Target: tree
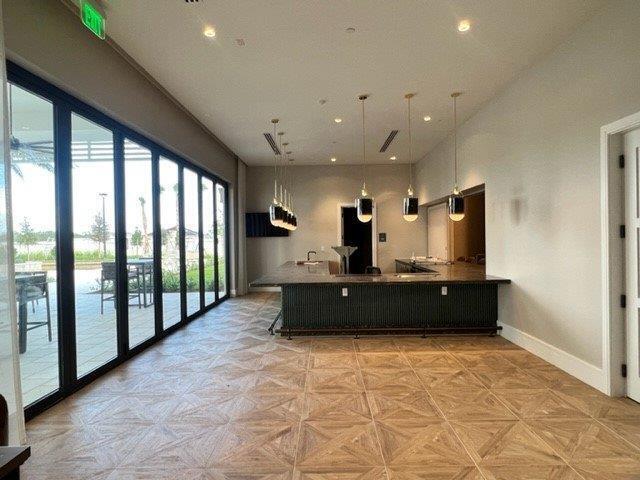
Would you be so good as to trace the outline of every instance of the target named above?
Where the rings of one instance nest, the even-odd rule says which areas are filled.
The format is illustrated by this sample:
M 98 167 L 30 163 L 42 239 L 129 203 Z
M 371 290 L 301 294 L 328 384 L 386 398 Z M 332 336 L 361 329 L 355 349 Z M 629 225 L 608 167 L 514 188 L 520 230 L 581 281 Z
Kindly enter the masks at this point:
M 108 226 L 103 216 L 99 213 L 94 216 L 94 222 L 91 227 L 89 234 L 89 237 L 99 245 L 103 245 L 103 250 L 102 255 L 106 257 L 106 243 L 108 239 Z
M 26 247 L 27 251 L 27 260 L 30 261 L 30 246 L 37 244 L 37 235 L 34 231 L 30 225 L 30 223 L 25 216 L 20 226 L 20 231 L 17 235 L 16 239 L 17 243 Z
M 150 250 L 148 233 L 147 226 L 147 219 L 145 205 L 146 205 L 146 201 L 144 197 L 140 196 L 138 199 L 141 207 L 143 235 L 142 239 L 143 253 L 147 254 Z
M 136 255 L 138 255 L 140 245 L 142 245 L 143 241 L 143 237 L 141 232 L 137 226 L 134 232 L 131 237 L 131 245 L 136 247 Z

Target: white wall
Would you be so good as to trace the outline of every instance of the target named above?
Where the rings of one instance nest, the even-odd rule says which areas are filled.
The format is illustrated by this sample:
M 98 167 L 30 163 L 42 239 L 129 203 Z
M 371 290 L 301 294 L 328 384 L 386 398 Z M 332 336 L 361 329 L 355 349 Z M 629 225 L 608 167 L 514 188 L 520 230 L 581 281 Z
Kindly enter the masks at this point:
M 338 205 L 342 203 L 354 203 L 362 185 L 362 168 L 357 165 L 298 166 L 291 169 L 295 181 L 294 198 L 299 228 L 288 237 L 248 238 L 246 242 L 248 280 L 252 281 L 286 261 L 304 259 L 308 250 L 317 250 L 320 259 L 339 261 L 339 257 L 330 247 L 338 244 Z M 385 272 L 395 272 L 395 258 L 408 258 L 414 252 L 421 255 L 426 254 L 426 224 L 425 213 L 422 208 L 419 219 L 414 222 L 406 222 L 402 217 L 402 199 L 406 192 L 408 180 L 408 165 L 367 166 L 367 188 L 376 203 L 378 233 L 387 233 L 387 243 L 377 243 L 378 253 L 378 266 Z M 266 212 L 273 196 L 273 167 L 249 167 L 247 171 L 247 212 Z M 326 252 L 320 252 L 323 245 Z
M 571 364 L 599 375 L 603 362 L 602 335 L 601 275 L 599 130 L 601 126 L 640 110 L 640 1 L 620 0 L 611 2 L 545 59 L 524 73 L 458 129 L 460 187 L 465 189 L 482 183 L 486 185 L 486 237 L 488 273 L 512 279 L 513 284 L 501 291 L 500 321 L 518 330 L 507 329 L 510 333 L 564 358 L 565 366 Z M 447 195 L 451 186 L 452 142 L 450 137 L 418 163 L 418 190 L 422 203 Z M 474 94 L 471 89 L 458 102 Z

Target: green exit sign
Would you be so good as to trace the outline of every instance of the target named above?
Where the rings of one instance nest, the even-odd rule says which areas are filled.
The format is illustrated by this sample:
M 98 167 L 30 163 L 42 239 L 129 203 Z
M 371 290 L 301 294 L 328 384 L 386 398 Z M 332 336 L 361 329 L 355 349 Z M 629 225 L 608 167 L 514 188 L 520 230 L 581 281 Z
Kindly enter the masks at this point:
M 86 0 L 81 1 L 81 15 L 82 23 L 92 32 L 101 39 L 105 40 L 105 18 L 99 10 Z

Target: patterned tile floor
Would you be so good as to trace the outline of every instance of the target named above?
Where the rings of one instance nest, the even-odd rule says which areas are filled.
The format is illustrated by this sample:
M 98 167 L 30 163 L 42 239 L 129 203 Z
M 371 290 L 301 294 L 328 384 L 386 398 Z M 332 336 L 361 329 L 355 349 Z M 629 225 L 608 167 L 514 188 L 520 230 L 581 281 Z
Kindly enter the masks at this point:
M 266 335 L 266 328 L 279 309 L 276 296 L 264 294 L 230 300 L 26 425 L 33 454 L 25 470 L 25 479 L 73 479 L 344 480 L 391 480 L 640 479 L 640 405 L 628 400 L 607 397 L 500 337 L 438 337 L 297 338 L 292 340 Z

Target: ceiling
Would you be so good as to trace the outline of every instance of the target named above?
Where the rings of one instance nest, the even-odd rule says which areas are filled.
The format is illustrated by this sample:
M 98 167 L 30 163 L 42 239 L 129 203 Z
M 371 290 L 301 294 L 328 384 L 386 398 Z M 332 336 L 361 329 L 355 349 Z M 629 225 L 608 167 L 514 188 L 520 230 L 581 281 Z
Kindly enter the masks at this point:
M 197 118 L 250 166 L 273 163 L 273 155 L 262 133 L 272 131 L 271 118 L 278 118 L 297 164 L 327 164 L 332 155 L 342 164 L 362 162 L 361 111 L 356 95 L 363 93 L 371 94 L 366 103 L 367 162 L 380 164 L 409 160 L 405 93 L 412 92 L 414 161 L 422 157 L 451 131 L 453 125 L 450 92 L 458 90 L 464 92 L 458 103 L 459 121 L 466 119 L 524 69 L 549 52 L 605 3 L 601 0 L 355 0 L 345 1 L 307 0 L 200 0 L 192 3 L 181 0 L 103 0 L 109 36 Z M 401 130 L 385 155 L 378 151 L 392 128 Z M 462 35 L 456 28 L 460 19 L 469 19 L 473 28 Z M 215 26 L 216 38 L 206 38 L 202 32 L 206 25 Z M 422 120 L 425 114 L 433 117 L 429 123 Z M 339 125 L 333 121 L 336 117 L 344 119 Z M 246 45 L 239 46 L 236 39 L 242 39 Z

